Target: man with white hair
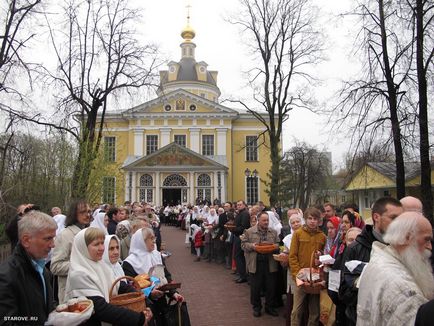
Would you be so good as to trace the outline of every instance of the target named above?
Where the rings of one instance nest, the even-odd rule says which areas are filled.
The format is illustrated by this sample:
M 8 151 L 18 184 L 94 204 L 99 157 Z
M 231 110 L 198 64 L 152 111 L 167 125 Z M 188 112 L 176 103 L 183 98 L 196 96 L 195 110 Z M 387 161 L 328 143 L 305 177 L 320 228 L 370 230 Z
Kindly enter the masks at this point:
M 373 243 L 370 261 L 361 275 L 359 288 L 357 310 L 357 326 L 408 325 L 414 325 L 417 312 L 421 305 L 434 298 L 434 279 L 429 260 L 431 253 L 432 228 L 429 222 L 420 212 L 404 212 L 393 221 L 389 226 L 384 237 L 385 242 L 389 243 L 389 246 L 378 242 Z
M 423 205 L 421 201 L 418 198 L 410 196 L 407 196 L 400 199 L 404 212 L 408 211 L 412 211 L 416 212 L 423 213 Z
M 50 273 L 45 267 L 46 259 L 50 251 L 54 246 L 54 240 L 56 233 L 57 225 L 53 218 L 46 214 L 32 209 L 18 220 L 18 235 L 19 241 L 12 255 L 5 262 L 0 265 L 0 315 L 2 319 L 2 324 L 11 325 L 21 324 L 24 325 L 43 325 L 47 319 L 50 312 L 54 309 L 53 302 L 53 295 L 50 283 Z

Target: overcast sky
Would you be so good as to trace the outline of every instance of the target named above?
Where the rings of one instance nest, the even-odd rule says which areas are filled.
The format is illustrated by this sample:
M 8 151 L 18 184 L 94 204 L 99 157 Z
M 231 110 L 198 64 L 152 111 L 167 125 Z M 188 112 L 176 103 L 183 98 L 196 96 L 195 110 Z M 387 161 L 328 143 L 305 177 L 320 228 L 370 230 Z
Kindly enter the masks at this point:
M 179 45 L 183 41 L 179 33 L 186 24 L 186 5 L 190 3 L 191 27 L 195 29 L 196 60 L 208 62 L 209 69 L 218 71 L 218 85 L 222 93 L 221 99 L 240 96 L 242 98 L 250 95 L 245 88 L 246 81 L 244 74 L 252 65 L 249 56 L 238 27 L 232 25 L 225 20 L 228 16 L 238 12 L 238 0 L 161 0 L 157 1 L 140 1 L 144 9 L 143 16 L 144 25 L 142 31 L 147 40 L 151 40 L 157 44 L 163 56 L 170 60 L 179 60 L 181 55 Z M 320 21 L 327 38 L 326 45 L 326 53 L 327 61 L 316 68 L 323 82 L 314 89 L 318 101 L 318 110 L 333 102 L 332 95 L 340 84 L 339 81 L 357 70 L 357 64 L 349 61 L 354 35 L 347 20 L 338 19 L 337 15 L 349 9 L 350 0 L 317 0 L 316 3 L 320 9 L 321 14 Z M 294 143 L 294 138 L 305 141 L 320 148 L 326 147 L 333 155 L 333 162 L 335 167 L 341 164 L 343 155 L 348 147 L 344 137 L 334 134 L 330 136 L 324 117 L 305 110 L 293 110 L 284 126 L 283 139 L 284 150 L 290 148 Z

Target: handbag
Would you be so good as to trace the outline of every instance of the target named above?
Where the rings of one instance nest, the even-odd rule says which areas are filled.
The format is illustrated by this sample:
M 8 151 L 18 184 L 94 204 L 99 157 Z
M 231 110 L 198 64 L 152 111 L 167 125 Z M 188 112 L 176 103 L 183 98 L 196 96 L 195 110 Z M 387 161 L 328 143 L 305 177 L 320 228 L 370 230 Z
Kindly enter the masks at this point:
M 167 326 L 191 326 L 190 320 L 189 316 L 186 302 L 181 302 L 183 303 L 177 303 L 172 305 L 168 305 L 166 309 L 164 314 L 164 318 L 166 325 Z

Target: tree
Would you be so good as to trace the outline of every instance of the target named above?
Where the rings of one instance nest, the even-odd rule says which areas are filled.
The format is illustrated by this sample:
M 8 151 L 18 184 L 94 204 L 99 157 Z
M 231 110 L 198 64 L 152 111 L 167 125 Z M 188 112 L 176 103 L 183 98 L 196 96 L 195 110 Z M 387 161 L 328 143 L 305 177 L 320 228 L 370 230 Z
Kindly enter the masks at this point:
M 253 96 L 261 111 L 265 109 L 268 119 L 264 118 L 258 110 L 240 100 L 235 101 L 242 105 L 264 125 L 269 139 L 271 166 L 269 188 L 270 205 L 275 205 L 279 192 L 281 153 L 280 143 L 282 135 L 282 124 L 288 118 L 288 114 L 294 107 L 305 108 L 309 106 L 309 94 L 305 91 L 309 88 L 297 88 L 303 83 L 310 83 L 313 79 L 309 69 L 320 60 L 321 52 L 321 35 L 314 29 L 315 11 L 310 1 L 300 0 L 241 0 L 242 12 L 230 22 L 241 26 L 251 44 L 251 49 L 256 60 L 260 62 L 259 66 L 252 69 L 249 74 L 249 83 L 253 90 Z
M 156 48 L 150 45 L 142 46 L 138 42 L 136 31 L 139 14 L 138 10 L 132 9 L 129 1 L 117 0 L 87 1 L 69 0 L 62 9 L 65 20 L 59 27 L 60 31 L 47 19 L 50 29 L 50 37 L 57 59 L 57 71 L 52 71 L 46 67 L 44 71 L 48 79 L 58 92 L 59 101 L 57 109 L 60 114 L 65 117 L 66 129 L 74 136 L 78 143 L 78 154 L 72 180 L 72 198 L 86 197 L 89 185 L 89 178 L 100 147 L 105 116 L 110 98 L 114 99 L 123 92 L 130 93 L 140 88 L 151 86 L 154 75 Z M 74 123 L 78 121 L 78 129 Z
M 413 27 L 415 42 L 417 86 L 418 110 L 419 132 L 420 137 L 419 148 L 421 167 L 421 192 L 424 209 L 425 214 L 434 226 L 433 215 L 433 201 L 431 179 L 431 162 L 428 120 L 428 81 L 427 76 L 430 71 L 432 74 L 432 66 L 434 54 L 433 38 L 434 28 L 434 5 L 433 1 L 414 0 L 416 1 L 405 0 L 404 3 L 410 10 L 411 16 L 411 22 Z
M 403 23 L 396 14 L 396 4 L 392 1 L 385 1 L 381 0 L 371 1 L 365 0 L 359 5 L 354 13 L 360 17 L 362 26 L 358 36 L 364 55 L 363 72 L 361 78 L 346 83 L 340 94 L 342 100 L 332 114 L 341 113 L 337 124 L 340 130 L 344 123 L 353 125 L 353 138 L 356 142 L 355 152 L 357 152 L 359 145 L 366 140 L 371 141 L 384 137 L 384 134 L 389 134 L 393 142 L 396 168 L 396 185 L 398 198 L 405 197 L 405 179 L 403 141 L 402 134 L 405 128 L 413 126 L 409 122 L 411 113 L 405 87 L 409 75 L 408 73 L 411 61 L 412 38 L 404 32 Z
M 297 144 L 286 152 L 282 161 L 281 170 L 282 180 L 280 190 L 280 200 L 284 202 L 290 200 L 289 204 L 295 207 L 299 207 L 303 210 L 307 208 L 310 204 L 312 195 L 315 191 L 327 188 L 327 182 L 331 174 L 331 164 L 330 160 L 325 152 L 320 152 L 315 148 L 303 142 Z

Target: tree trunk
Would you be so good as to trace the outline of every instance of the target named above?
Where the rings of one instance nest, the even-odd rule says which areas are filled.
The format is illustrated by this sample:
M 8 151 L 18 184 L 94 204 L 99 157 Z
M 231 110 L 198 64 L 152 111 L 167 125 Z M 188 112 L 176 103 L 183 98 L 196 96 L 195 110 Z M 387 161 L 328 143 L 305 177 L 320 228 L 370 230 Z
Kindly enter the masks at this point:
M 279 192 L 280 172 L 280 166 L 281 158 L 279 152 L 279 140 L 276 140 L 275 137 L 270 137 L 270 155 L 272 166 L 271 164 L 271 168 L 270 179 L 271 177 L 270 186 L 270 190 L 269 194 L 270 206 L 273 207 L 277 202 Z
M 379 0 L 379 10 L 382 46 L 383 53 L 384 73 L 386 80 L 388 92 L 388 101 L 390 113 L 390 117 L 392 126 L 392 133 L 395 152 L 396 176 L 396 186 L 398 199 L 405 197 L 405 174 L 403 154 L 401 139 L 401 134 L 397 108 L 397 93 L 391 70 L 388 53 L 387 39 L 387 35 L 385 23 L 384 6 L 383 0 Z
M 431 169 L 429 145 L 428 118 L 428 111 L 427 88 L 426 72 L 424 60 L 424 32 L 423 28 L 424 20 L 424 1 L 420 0 L 416 0 L 416 60 L 418 84 L 419 108 L 419 121 L 420 143 L 421 184 L 420 188 L 425 216 L 429 219 L 433 226 L 433 201 L 431 181 Z

